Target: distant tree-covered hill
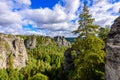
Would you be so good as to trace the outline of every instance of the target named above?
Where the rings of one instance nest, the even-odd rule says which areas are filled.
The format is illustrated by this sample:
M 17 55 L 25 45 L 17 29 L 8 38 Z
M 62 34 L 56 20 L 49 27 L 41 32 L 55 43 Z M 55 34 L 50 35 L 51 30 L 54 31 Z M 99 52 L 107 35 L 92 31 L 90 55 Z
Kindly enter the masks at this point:
M 75 41 L 76 37 L 66 37 L 65 39 L 70 42 L 73 43 Z

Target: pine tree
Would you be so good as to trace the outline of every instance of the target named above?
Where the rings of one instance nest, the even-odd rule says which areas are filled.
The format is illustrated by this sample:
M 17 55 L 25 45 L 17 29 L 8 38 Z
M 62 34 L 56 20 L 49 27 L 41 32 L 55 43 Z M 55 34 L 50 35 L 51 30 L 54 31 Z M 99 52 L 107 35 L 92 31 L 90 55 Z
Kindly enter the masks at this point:
M 79 34 L 79 37 L 87 37 L 92 34 L 95 34 L 97 32 L 98 26 L 93 24 L 94 20 L 94 17 L 93 19 L 91 14 L 89 14 L 89 10 L 87 6 L 85 5 L 84 4 L 82 12 L 79 16 L 79 22 L 78 20 L 79 25 L 77 30 L 73 31 L 73 33 L 78 34 Z
M 98 36 L 99 37 L 105 41 L 110 30 L 110 27 L 108 26 L 104 26 L 106 27 L 102 27 L 99 29 Z
M 77 55 L 78 56 L 73 60 L 74 68 L 73 70 L 72 68 L 68 75 L 68 80 L 104 80 L 104 63 L 105 65 L 104 61 L 105 53 L 103 50 L 104 46 L 104 41 L 98 37 L 94 35 L 96 35 L 98 31 L 99 26 L 98 28 L 98 26 L 93 24 L 94 20 L 94 19 L 90 13 L 89 15 L 89 10 L 87 6 L 85 4 L 82 11 L 82 12 L 79 16 L 79 25 L 78 29 L 73 32 L 80 35 L 79 36 L 77 40 L 76 38 L 76 40 L 72 46 L 72 49 L 76 51 L 75 52 Z

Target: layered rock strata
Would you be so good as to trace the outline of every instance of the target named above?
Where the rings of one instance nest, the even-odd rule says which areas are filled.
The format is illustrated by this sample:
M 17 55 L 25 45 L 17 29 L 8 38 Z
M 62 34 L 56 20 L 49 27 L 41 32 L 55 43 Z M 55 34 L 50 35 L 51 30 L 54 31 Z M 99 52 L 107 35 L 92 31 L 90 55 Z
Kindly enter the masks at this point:
M 105 75 L 106 80 L 120 80 L 120 17 L 116 18 L 118 19 L 115 19 L 114 23 L 111 27 L 110 33 L 108 35 L 105 48 L 106 50 L 106 62 L 105 67 L 106 77 Z
M 14 36 L 15 35 L 10 35 L 0 34 L 0 68 L 5 69 L 9 67 L 11 63 L 14 69 L 15 68 L 21 68 L 25 66 L 28 60 L 28 58 L 26 50 L 24 43 L 24 40 L 22 38 Z

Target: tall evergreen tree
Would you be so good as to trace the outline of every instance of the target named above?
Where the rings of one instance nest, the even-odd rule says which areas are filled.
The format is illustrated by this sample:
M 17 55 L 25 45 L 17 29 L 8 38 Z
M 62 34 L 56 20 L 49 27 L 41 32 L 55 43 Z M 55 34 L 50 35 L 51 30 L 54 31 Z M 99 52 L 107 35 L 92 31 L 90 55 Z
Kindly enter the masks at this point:
M 97 31 L 99 27 L 98 26 L 93 24 L 94 20 L 94 19 L 90 13 L 89 15 L 89 10 L 87 6 L 85 5 L 84 4 L 82 12 L 79 16 L 79 25 L 78 29 L 73 32 L 80 35 L 79 36 L 77 40 L 76 40 L 72 46 L 72 49 L 76 51 L 75 52 L 77 55 L 73 61 L 74 69 L 71 69 L 71 70 L 68 75 L 68 80 L 104 80 L 104 63 L 105 65 L 104 61 L 105 53 L 103 49 L 104 47 L 104 41 L 98 37 L 94 35 L 99 31 Z
M 104 26 L 106 27 L 102 27 L 99 29 L 98 36 L 99 37 L 105 41 L 110 30 L 110 27 L 108 26 Z
M 85 5 L 84 4 L 82 12 L 79 16 L 79 22 L 78 20 L 79 25 L 77 30 L 73 31 L 73 33 L 78 34 L 79 34 L 79 37 L 87 37 L 92 34 L 95 34 L 98 28 L 98 26 L 93 24 L 94 20 L 94 17 L 93 19 L 91 14 L 89 14 L 89 10 L 87 6 Z

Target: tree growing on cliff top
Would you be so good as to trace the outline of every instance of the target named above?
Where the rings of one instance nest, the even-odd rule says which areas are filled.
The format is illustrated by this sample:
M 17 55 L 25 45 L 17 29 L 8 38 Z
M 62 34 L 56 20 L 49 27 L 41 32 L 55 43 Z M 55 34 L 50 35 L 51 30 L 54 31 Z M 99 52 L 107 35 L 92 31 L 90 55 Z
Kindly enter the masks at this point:
M 104 41 L 101 39 L 95 36 L 88 36 L 88 37 L 81 39 L 83 40 L 79 39 L 73 44 L 72 49 L 77 51 L 76 53 L 77 55 L 78 51 L 80 51 L 79 55 L 77 57 L 74 61 L 73 63 L 75 68 L 74 69 L 70 71 L 69 75 L 68 79 L 69 78 L 68 80 L 104 80 L 104 66 L 105 62 L 104 61 L 105 53 L 103 49 L 104 47 Z
M 85 5 L 84 4 L 82 12 L 79 16 L 79 22 L 78 20 L 79 25 L 77 30 L 73 31 L 73 33 L 78 34 L 79 34 L 79 37 L 87 37 L 92 34 L 92 35 L 96 33 L 98 28 L 98 26 L 93 24 L 94 20 L 94 17 L 93 19 L 91 14 L 89 14 L 89 10 L 87 6 Z
M 107 38 L 107 36 L 110 31 L 110 27 L 108 26 L 104 26 L 106 27 L 102 27 L 99 29 L 98 36 L 98 37 L 104 40 L 104 42 Z
M 104 61 L 105 53 L 103 49 L 104 47 L 104 41 L 98 37 L 94 35 L 97 34 L 98 30 L 98 26 L 97 26 L 93 24 L 94 20 L 90 14 L 89 13 L 88 7 L 85 5 L 84 5 L 82 13 L 79 16 L 79 25 L 78 29 L 73 32 L 80 35 L 79 36 L 77 40 L 76 40 L 72 46 L 72 49 L 76 51 L 77 56 L 74 60 L 73 63 L 74 67 L 75 68 L 70 70 L 72 71 L 70 71 L 68 76 L 68 80 L 104 80 L 104 63 L 105 65 Z

